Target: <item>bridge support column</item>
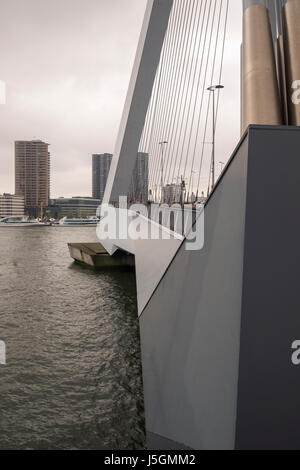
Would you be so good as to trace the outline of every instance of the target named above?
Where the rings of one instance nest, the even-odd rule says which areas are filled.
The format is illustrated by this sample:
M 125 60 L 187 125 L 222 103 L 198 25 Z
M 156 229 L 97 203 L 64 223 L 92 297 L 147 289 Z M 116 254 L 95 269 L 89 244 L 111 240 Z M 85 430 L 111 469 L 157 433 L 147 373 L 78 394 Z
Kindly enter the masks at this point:
M 300 104 L 296 104 L 292 97 L 293 93 L 298 89 L 299 91 L 300 82 L 300 58 L 299 54 L 300 42 L 300 29 L 299 25 L 300 17 L 300 1 L 297 0 L 287 2 L 284 8 L 283 22 L 284 28 L 284 47 L 286 71 L 286 87 L 287 93 L 288 115 L 289 115 L 288 120 L 289 124 L 300 126 Z M 297 94 L 297 98 L 299 98 L 299 92 Z
M 273 39 L 268 9 L 264 5 L 251 3 L 245 11 L 243 17 L 243 33 L 242 88 L 242 131 L 243 133 L 250 124 L 269 124 L 278 125 L 282 124 L 281 103 L 277 78 Z

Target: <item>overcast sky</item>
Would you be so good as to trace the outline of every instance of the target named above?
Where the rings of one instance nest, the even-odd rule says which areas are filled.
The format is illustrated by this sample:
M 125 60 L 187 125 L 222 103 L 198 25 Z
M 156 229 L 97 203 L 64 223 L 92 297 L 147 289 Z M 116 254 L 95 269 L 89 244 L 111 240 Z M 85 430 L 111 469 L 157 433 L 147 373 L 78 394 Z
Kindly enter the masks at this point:
M 14 140 L 40 138 L 50 143 L 51 161 L 51 197 L 66 196 L 91 196 L 91 154 L 96 153 L 113 152 L 146 4 L 145 0 L 0 0 L 0 80 L 5 81 L 7 90 L 6 105 L 0 105 L 0 192 L 14 192 Z M 220 110 L 216 161 L 228 159 L 239 137 L 239 50 L 241 39 L 241 0 L 230 0 L 228 35 L 225 52 L 223 83 L 225 87 Z

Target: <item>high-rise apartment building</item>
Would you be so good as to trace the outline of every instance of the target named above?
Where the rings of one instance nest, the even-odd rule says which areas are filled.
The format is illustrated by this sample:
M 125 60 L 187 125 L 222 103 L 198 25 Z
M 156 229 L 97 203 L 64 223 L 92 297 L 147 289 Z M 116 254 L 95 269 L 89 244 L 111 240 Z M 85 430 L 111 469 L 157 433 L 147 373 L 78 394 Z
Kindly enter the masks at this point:
M 106 154 L 94 154 L 92 157 L 92 195 L 94 199 L 98 199 L 102 202 L 104 195 L 107 180 L 110 168 L 112 158 L 112 154 L 104 153 Z
M 131 182 L 128 193 L 128 198 L 129 202 L 138 202 L 147 203 L 148 199 L 148 154 L 140 152 L 139 151 L 133 173 Z M 92 177 L 92 194 L 94 199 L 98 199 L 102 202 L 112 159 L 113 155 L 105 153 L 107 154 L 94 154 L 92 157 L 92 166 L 93 170 Z
M 34 140 L 30 141 L 15 141 L 15 192 L 16 196 L 24 197 L 24 204 L 27 211 L 33 213 L 43 203 L 44 206 L 48 206 L 50 191 L 50 154 L 48 150 L 49 144 L 39 140 Z

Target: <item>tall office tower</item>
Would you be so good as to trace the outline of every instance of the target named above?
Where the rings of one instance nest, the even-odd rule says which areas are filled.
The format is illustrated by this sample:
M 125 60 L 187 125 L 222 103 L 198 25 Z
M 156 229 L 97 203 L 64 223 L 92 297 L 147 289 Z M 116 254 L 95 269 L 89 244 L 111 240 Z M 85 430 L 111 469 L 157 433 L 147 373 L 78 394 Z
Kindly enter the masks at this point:
M 133 173 L 131 184 L 128 193 L 129 202 L 138 202 L 147 203 L 148 199 L 148 154 L 140 152 L 139 151 Z M 98 199 L 102 202 L 112 159 L 112 154 L 94 154 L 92 157 L 92 195 L 94 199 Z
M 94 199 L 98 199 L 102 202 L 105 190 L 105 188 L 110 168 L 112 158 L 112 154 L 104 153 L 106 154 L 94 154 L 92 157 L 92 195 Z
M 50 191 L 50 154 L 48 150 L 49 144 L 39 140 L 34 140 L 30 141 L 15 141 L 15 193 L 16 195 L 24 198 L 25 209 L 31 214 L 35 215 L 38 209 L 41 205 L 48 206 Z
M 182 185 L 180 184 L 168 184 L 163 187 L 163 203 L 170 204 L 180 203 L 181 202 L 182 192 Z
M 133 173 L 132 179 L 128 194 L 129 202 L 137 202 L 146 204 L 148 201 L 148 153 L 138 152 L 137 158 Z

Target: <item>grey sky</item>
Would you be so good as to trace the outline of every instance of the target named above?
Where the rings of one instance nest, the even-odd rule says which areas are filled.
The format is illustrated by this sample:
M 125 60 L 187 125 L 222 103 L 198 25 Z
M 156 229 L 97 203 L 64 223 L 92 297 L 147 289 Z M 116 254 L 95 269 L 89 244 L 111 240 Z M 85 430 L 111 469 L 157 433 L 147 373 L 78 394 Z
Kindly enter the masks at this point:
M 0 0 L 0 79 L 7 83 L 7 104 L 0 106 L 0 192 L 14 192 L 14 140 L 40 138 L 51 144 L 51 196 L 91 195 L 91 153 L 113 152 L 115 142 L 145 8 L 146 0 L 50 0 Z M 226 87 L 220 111 L 218 135 L 217 160 L 226 161 L 239 138 L 239 47 L 241 40 L 241 0 L 230 0 L 229 33 L 225 53 L 225 63 L 223 83 Z

